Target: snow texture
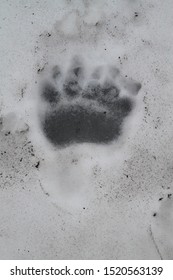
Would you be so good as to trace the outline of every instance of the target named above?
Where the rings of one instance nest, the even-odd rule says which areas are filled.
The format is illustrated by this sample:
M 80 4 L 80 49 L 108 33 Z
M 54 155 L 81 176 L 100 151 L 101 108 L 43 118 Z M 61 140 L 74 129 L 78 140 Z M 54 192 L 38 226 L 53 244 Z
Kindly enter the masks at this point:
M 173 182 L 173 151 L 172 147 L 173 127 L 172 105 L 173 101 L 172 87 L 173 37 L 171 33 L 173 4 L 172 0 L 168 0 L 163 4 L 161 0 L 123 0 L 100 1 L 80 0 L 45 1 L 37 0 L 24 1 L 0 0 L 0 33 L 1 37 L 0 54 L 1 63 L 0 68 L 1 85 L 0 94 L 0 251 L 0 259 L 173 259 Z

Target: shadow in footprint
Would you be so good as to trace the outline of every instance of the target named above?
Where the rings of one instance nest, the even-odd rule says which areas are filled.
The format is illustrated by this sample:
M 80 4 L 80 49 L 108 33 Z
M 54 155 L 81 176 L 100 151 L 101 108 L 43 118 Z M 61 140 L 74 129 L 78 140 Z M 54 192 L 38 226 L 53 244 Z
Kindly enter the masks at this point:
M 101 83 L 99 79 L 102 71 L 102 69 L 97 67 L 91 76 L 92 78 L 84 88 L 83 86 L 83 82 L 85 78 L 85 73 L 84 68 L 80 60 L 75 58 L 72 62 L 71 66 L 68 70 L 63 83 L 61 92 L 54 86 L 50 84 L 45 84 L 42 90 L 41 97 L 50 105 L 54 104 L 54 108 L 45 112 L 41 122 L 44 133 L 51 143 L 57 146 L 66 146 L 75 143 L 85 143 L 83 142 L 94 143 L 107 144 L 118 138 L 121 133 L 123 121 L 130 113 L 133 107 L 133 103 L 131 97 L 120 97 L 120 90 L 112 78 Z M 59 67 L 54 67 L 52 77 L 58 84 L 58 77 L 62 75 Z M 141 86 L 138 82 L 134 87 L 136 91 L 140 90 Z M 114 67 L 114 74 L 118 75 L 119 71 Z M 65 102 L 60 101 L 65 99 Z

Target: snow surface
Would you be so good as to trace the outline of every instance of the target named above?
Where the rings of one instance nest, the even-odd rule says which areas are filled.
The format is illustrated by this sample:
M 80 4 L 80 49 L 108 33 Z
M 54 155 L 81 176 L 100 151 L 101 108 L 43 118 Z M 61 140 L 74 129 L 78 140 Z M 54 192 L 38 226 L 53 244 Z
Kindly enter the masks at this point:
M 173 202 L 172 198 L 173 184 L 173 151 L 172 147 L 173 129 L 173 95 L 172 91 L 173 37 L 171 30 L 173 22 L 173 0 L 161 1 L 148 0 L 72 1 L 0 0 L 0 34 L 1 38 L 0 49 L 0 75 L 1 79 L 0 100 L 0 150 L 0 259 L 173 259 Z M 136 105 L 131 116 L 124 121 L 123 134 L 117 141 L 108 146 L 88 144 L 73 145 L 65 149 L 56 149 L 47 142 L 40 128 L 39 118 L 44 107 L 39 98 L 39 87 L 42 80 L 49 77 L 51 67 L 58 64 L 67 70 L 71 59 L 76 54 L 81 56 L 87 68 L 88 73 L 96 66 L 114 65 L 120 70 L 122 91 L 126 94 L 126 86 L 134 80 L 143 84 L 139 94 L 135 96 L 128 92 L 135 101 Z

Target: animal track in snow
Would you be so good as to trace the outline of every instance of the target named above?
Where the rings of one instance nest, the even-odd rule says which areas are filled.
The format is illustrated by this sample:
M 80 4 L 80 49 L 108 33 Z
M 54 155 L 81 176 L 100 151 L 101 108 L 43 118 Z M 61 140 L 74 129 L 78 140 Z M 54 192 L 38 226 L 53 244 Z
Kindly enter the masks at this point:
M 41 100 L 48 105 L 42 115 L 41 120 L 41 126 L 45 136 L 53 145 L 61 147 L 67 146 L 76 143 L 85 143 L 108 144 L 115 140 L 121 135 L 123 123 L 126 117 L 129 115 L 133 108 L 133 98 L 129 95 L 125 96 L 121 95 L 121 86 L 116 85 L 116 79 L 119 75 L 119 71 L 116 67 L 108 66 L 103 66 L 95 67 L 87 80 L 86 75 L 86 67 L 84 67 L 82 59 L 78 57 L 73 57 L 71 64 L 65 74 L 60 66 L 53 67 L 51 75 L 51 80 L 44 82 L 41 89 Z M 127 89 L 135 94 L 140 90 L 142 84 L 133 82 L 135 83 L 128 84 Z

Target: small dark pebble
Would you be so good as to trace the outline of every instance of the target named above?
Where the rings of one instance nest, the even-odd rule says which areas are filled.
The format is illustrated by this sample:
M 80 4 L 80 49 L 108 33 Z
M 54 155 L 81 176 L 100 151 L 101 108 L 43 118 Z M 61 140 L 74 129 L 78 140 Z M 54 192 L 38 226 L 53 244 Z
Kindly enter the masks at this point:
M 136 11 L 135 13 L 135 17 L 138 17 L 138 13 Z
M 38 170 L 40 163 L 40 162 L 39 160 L 35 166 Z
M 9 132 L 5 133 L 5 136 L 7 136 L 11 134 L 12 133 Z
M 156 213 L 154 213 L 153 216 L 154 217 L 158 214 Z
M 39 73 L 43 71 L 45 69 L 43 68 L 39 68 L 37 71 L 37 73 Z

